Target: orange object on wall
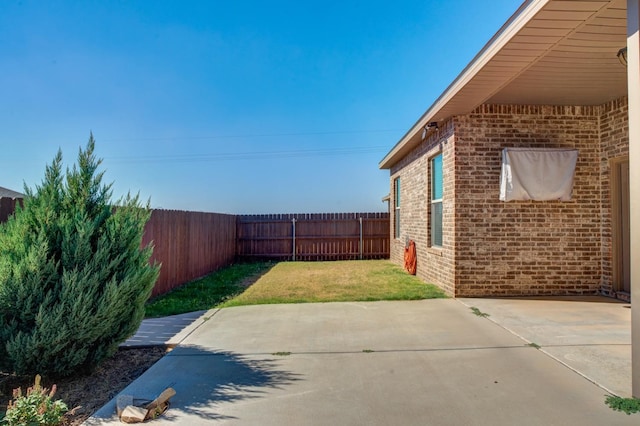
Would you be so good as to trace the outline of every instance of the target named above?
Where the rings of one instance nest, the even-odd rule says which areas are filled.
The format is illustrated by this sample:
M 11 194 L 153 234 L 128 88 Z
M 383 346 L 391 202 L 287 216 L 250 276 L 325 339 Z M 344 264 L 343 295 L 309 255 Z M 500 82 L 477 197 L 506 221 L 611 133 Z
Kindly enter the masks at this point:
M 415 242 L 411 239 L 408 244 L 405 248 L 404 257 L 404 266 L 408 273 L 412 275 L 416 275 L 417 266 L 417 262 Z

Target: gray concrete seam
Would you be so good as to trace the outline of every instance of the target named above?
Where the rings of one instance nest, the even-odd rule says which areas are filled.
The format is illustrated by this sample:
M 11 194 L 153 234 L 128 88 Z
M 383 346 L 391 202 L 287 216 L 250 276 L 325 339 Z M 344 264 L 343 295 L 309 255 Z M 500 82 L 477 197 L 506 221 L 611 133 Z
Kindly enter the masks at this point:
M 536 348 L 550 358 L 556 361 L 570 370 L 574 372 L 605 391 L 611 395 L 618 396 L 622 396 L 617 394 L 602 384 L 588 376 L 557 357 L 544 350 L 544 347 Z M 487 316 L 483 317 L 499 327 L 507 331 L 513 335 L 524 341 L 527 345 L 536 344 L 535 342 L 531 342 L 523 336 L 510 329 L 491 318 L 490 314 Z M 458 299 L 454 299 L 463 305 L 470 309 L 473 307 Z
M 181 339 L 174 345 L 170 345 L 173 347 L 177 346 L 181 344 L 198 329 L 206 322 L 212 319 L 221 309 L 222 308 L 213 308 L 208 311 L 200 317 L 202 319 L 199 324 L 194 327 Z M 208 314 L 212 311 L 211 315 Z

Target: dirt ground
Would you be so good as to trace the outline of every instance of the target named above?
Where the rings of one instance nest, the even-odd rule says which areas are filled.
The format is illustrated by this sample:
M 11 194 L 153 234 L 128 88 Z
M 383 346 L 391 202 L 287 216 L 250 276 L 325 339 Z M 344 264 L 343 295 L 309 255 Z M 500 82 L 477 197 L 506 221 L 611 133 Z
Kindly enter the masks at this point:
M 54 398 L 63 400 L 69 408 L 79 407 L 72 415 L 68 415 L 64 425 L 79 425 L 161 358 L 168 351 L 163 347 L 151 347 L 149 348 L 141 348 L 121 349 L 111 358 L 98 367 L 94 373 L 88 376 L 71 377 L 55 381 L 57 392 Z M 17 377 L 0 373 L 0 413 L 4 412 L 11 397 L 13 389 L 20 387 L 24 390 L 33 384 L 34 377 Z M 43 386 L 50 388 L 54 383 L 47 382 L 43 377 Z

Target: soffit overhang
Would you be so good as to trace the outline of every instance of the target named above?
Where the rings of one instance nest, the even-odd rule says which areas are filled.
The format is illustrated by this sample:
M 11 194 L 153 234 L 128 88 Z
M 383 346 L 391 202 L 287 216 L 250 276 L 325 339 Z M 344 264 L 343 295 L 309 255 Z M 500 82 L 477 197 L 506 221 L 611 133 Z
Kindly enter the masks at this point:
M 384 158 L 379 165 L 381 169 L 389 169 L 422 141 L 423 130 L 428 123 L 444 121 L 454 116 L 467 114 L 482 104 L 562 105 L 599 105 L 627 95 L 626 69 L 615 56 L 620 48 L 626 46 L 626 0 L 599 1 L 555 0 L 531 0 L 525 2 Z

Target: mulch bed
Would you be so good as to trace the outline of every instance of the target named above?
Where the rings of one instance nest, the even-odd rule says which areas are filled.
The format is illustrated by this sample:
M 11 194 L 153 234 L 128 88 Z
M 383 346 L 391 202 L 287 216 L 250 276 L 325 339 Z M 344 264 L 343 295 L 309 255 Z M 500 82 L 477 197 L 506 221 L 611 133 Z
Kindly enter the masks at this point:
M 101 364 L 91 375 L 75 377 L 73 376 L 55 381 L 58 390 L 54 398 L 63 400 L 69 408 L 79 407 L 73 415 L 67 416 L 64 425 L 79 425 L 109 401 L 162 357 L 168 350 L 162 346 L 155 347 L 120 349 L 115 355 Z M 0 372 L 0 413 L 4 412 L 14 389 L 20 387 L 25 391 L 28 387 L 33 385 L 34 377 L 20 377 Z M 53 385 L 43 378 L 43 386 L 49 388 Z

